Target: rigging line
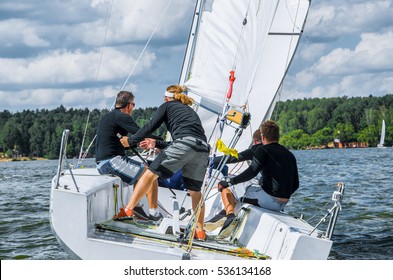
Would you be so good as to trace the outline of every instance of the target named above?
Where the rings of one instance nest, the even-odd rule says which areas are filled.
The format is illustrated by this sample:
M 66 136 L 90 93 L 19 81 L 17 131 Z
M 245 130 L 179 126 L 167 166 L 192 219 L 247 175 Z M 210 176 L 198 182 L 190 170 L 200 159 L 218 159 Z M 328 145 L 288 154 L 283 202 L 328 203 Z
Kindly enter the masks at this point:
M 292 27 L 291 37 L 289 46 L 287 54 L 286 62 L 285 67 L 285 75 L 288 71 L 289 59 L 294 36 L 293 34 L 294 34 L 295 29 L 299 30 L 301 35 L 302 31 L 301 28 L 299 28 L 296 24 L 296 22 L 298 17 L 300 2 L 299 0 L 298 2 L 295 16 L 294 20 L 292 17 L 290 11 L 288 7 L 287 0 L 286 3 L 286 7 L 290 18 L 293 24 Z M 273 102 L 279 102 L 281 99 L 284 83 L 284 80 L 286 79 L 283 78 L 282 82 L 279 89 L 277 93 L 278 98 L 275 101 L 273 98 Z M 275 119 L 277 120 L 279 108 L 277 106 L 276 113 L 276 117 Z
M 124 89 L 133 72 L 140 60 L 145 51 L 153 36 L 154 35 L 158 25 L 161 21 L 173 0 L 170 0 L 167 5 L 164 11 L 164 12 L 155 26 L 152 33 L 149 38 L 144 47 L 137 60 L 129 74 L 121 89 L 122 90 Z M 88 120 L 87 120 L 83 139 L 81 149 L 77 166 L 78 167 L 80 167 L 83 150 L 84 141 L 90 117 L 90 109 L 89 111 Z M 113 0 L 112 0 L 111 5 L 109 16 L 108 15 L 107 27 L 105 35 L 105 41 L 107 35 L 109 23 L 110 16 L 112 11 L 113 4 Z M 114 107 L 115 109 L 116 100 L 115 100 L 110 109 L 111 111 Z M 100 67 L 102 59 L 102 51 L 101 54 L 99 68 L 99 69 L 102 67 Z M 95 139 L 95 137 L 94 137 L 90 145 L 91 147 L 91 145 Z M 97 77 L 98 77 L 99 71 L 98 69 L 97 73 Z M 94 97 L 95 90 L 94 88 L 93 95 Z
M 277 1 L 274 8 L 274 12 L 272 17 L 271 20 L 268 30 L 269 31 L 270 31 L 273 25 L 274 20 L 276 16 L 278 10 L 279 4 L 280 1 Z M 257 66 L 261 61 L 263 52 L 264 52 L 266 45 L 266 41 L 269 35 L 269 32 L 268 33 L 266 37 L 263 41 L 263 45 L 262 49 L 259 53 L 258 59 L 256 63 L 257 63 Z M 254 68 L 253 72 L 252 73 L 250 81 L 253 82 L 254 82 L 256 76 L 257 68 Z M 248 89 L 248 92 L 245 102 L 246 105 L 248 103 L 249 97 L 253 89 L 252 86 Z
M 105 34 L 103 40 L 102 46 L 100 52 L 100 56 L 97 70 L 95 80 L 96 83 L 97 81 L 100 73 L 104 50 L 108 32 L 109 28 L 109 25 L 113 7 L 113 0 L 111 2 L 111 4 L 108 13 L 106 23 L 106 27 Z M 93 91 L 90 102 L 90 107 L 87 118 L 83 136 L 78 160 L 77 167 L 81 164 L 84 144 L 87 132 L 88 125 L 90 120 L 92 103 L 94 98 L 95 93 L 97 88 L 96 89 L 96 85 L 93 90 Z M 91 141 L 93 142 L 95 138 L 96 137 Z M 85 153 L 87 154 L 88 149 Z M 91 145 L 90 143 L 89 148 Z
M 229 110 L 229 101 L 232 95 L 233 84 L 236 79 L 234 75 L 237 64 L 238 56 L 241 45 L 242 46 L 241 42 L 243 38 L 244 33 L 247 22 L 248 13 L 251 5 L 251 0 L 249 2 L 245 14 L 242 24 L 241 30 L 238 39 L 236 50 L 232 67 L 230 73 L 228 89 L 227 94 L 225 95 L 223 108 L 221 113 L 222 114 L 218 116 L 217 121 L 211 134 L 208 141 L 213 137 L 213 134 L 215 134 L 214 138 L 215 140 L 214 145 L 214 149 L 212 149 L 213 158 L 215 157 L 217 150 L 217 145 L 216 147 L 217 140 L 221 138 L 223 134 L 223 132 L 225 125 L 224 120 Z M 219 123 L 219 130 L 214 131 Z M 211 176 L 211 167 L 209 173 L 209 179 Z
M 234 70 L 236 69 L 237 59 L 239 53 L 241 40 L 242 40 L 245 29 L 245 27 L 247 24 L 247 19 L 250 6 L 251 0 L 249 0 L 248 6 L 243 20 L 242 25 L 241 31 L 239 37 L 238 44 L 237 42 L 237 47 L 232 68 Z
M 121 90 L 124 90 L 125 86 L 127 85 L 129 80 L 133 73 L 136 67 L 140 61 L 143 55 L 155 33 L 159 25 L 167 11 L 173 0 L 169 0 L 167 5 L 164 11 L 159 19 L 156 23 L 150 36 L 140 54 L 137 60 L 131 70 L 122 87 L 121 86 Z M 115 101 L 110 109 L 112 110 L 115 106 Z

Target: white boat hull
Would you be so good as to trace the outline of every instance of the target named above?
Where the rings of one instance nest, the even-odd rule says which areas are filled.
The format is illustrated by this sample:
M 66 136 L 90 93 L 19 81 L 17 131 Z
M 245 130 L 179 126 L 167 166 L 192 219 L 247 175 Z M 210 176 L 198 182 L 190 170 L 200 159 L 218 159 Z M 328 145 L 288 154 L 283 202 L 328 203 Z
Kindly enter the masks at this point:
M 172 219 L 168 217 L 158 226 L 131 233 L 126 229 L 133 226 L 119 221 L 111 221 L 117 206 L 115 201 L 127 203 L 132 191 L 129 187 L 119 187 L 115 193 L 113 186 L 120 185 L 120 179 L 116 177 L 99 175 L 95 168 L 73 170 L 75 181 L 79 189 L 79 193 L 69 172 L 63 173 L 59 179 L 59 187 L 56 188 L 56 177 L 52 180 L 50 211 L 50 218 L 52 229 L 59 241 L 72 258 L 79 259 L 135 259 L 139 260 L 150 259 L 221 259 L 256 258 L 261 255 L 265 255 L 272 259 L 327 259 L 331 249 L 332 241 L 321 236 L 320 231 L 315 231 L 310 235 L 312 228 L 309 224 L 286 214 L 273 212 L 247 204 L 243 205 L 244 214 L 239 227 L 235 231 L 230 242 L 223 244 L 218 243 L 212 238 L 205 242 L 199 242 L 195 241 L 190 254 L 186 243 L 178 242 L 176 236 L 164 233 L 172 223 Z M 167 188 L 159 188 L 159 201 L 168 212 L 173 212 L 171 193 Z M 190 202 L 184 191 L 176 191 L 176 196 L 178 200 L 186 209 L 190 207 Z M 233 251 L 241 249 L 238 244 L 245 246 L 249 254 L 233 254 Z M 101 223 L 108 225 L 110 229 L 101 230 L 96 226 Z M 206 202 L 207 217 L 213 207 Z

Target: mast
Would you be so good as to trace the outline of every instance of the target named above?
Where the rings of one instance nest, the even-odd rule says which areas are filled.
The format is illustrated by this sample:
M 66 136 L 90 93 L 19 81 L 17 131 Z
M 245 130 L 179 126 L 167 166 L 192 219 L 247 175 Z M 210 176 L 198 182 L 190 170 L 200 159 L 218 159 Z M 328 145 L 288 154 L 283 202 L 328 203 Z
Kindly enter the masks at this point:
M 179 80 L 179 85 L 183 85 L 187 78 L 192 61 L 191 60 L 192 57 L 195 49 L 195 45 L 197 34 L 197 32 L 200 20 L 201 10 L 203 5 L 202 4 L 203 0 L 198 0 L 196 3 L 195 7 L 193 20 L 190 31 L 187 47 L 183 61 L 183 63 L 181 73 Z

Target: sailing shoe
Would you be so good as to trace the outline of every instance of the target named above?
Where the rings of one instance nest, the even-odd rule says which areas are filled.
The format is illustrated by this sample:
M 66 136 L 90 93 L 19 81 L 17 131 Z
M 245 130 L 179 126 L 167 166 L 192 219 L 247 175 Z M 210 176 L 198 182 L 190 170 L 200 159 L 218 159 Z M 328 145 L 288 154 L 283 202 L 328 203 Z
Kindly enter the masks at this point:
M 194 239 L 195 239 L 199 241 L 206 241 L 207 237 L 205 230 L 196 230 L 198 229 L 195 230 Z
M 133 210 L 135 217 L 142 220 L 146 220 L 150 219 L 148 215 L 145 212 L 143 208 L 144 207 L 139 206 L 135 206 Z
M 134 210 L 130 209 L 125 210 L 124 208 L 120 208 L 119 211 L 119 213 L 113 217 L 114 220 L 118 220 L 133 219 L 134 215 L 133 211 Z
M 223 226 L 227 218 L 225 210 L 223 210 L 218 213 L 218 214 L 208 221 L 205 222 L 204 227 L 207 231 L 212 231 L 218 228 Z
M 231 235 L 231 234 L 237 226 L 238 222 L 235 215 L 232 213 L 227 215 L 227 218 L 224 224 L 217 237 L 219 239 L 224 239 Z
M 154 216 L 150 214 L 149 215 L 148 219 L 152 221 L 153 221 L 157 222 L 162 220 L 163 219 L 163 215 L 160 213 L 156 216 Z

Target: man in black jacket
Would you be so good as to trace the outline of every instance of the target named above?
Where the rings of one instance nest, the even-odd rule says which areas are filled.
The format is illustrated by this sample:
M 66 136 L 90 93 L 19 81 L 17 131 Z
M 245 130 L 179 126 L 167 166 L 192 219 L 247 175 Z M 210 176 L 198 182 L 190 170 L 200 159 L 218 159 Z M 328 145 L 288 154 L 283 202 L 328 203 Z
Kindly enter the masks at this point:
M 138 161 L 132 159 L 127 156 L 124 148 L 120 141 L 121 136 L 127 136 L 127 134 L 135 134 L 140 128 L 131 116 L 135 106 L 133 93 L 126 91 L 120 91 L 117 96 L 116 100 L 115 109 L 109 112 L 101 118 L 97 129 L 96 148 L 95 146 L 97 168 L 100 174 L 110 174 L 120 177 L 122 181 L 130 185 L 135 184 L 146 168 L 144 164 Z M 149 203 L 149 217 L 140 205 L 136 207 L 135 212 L 138 218 L 157 220 L 161 218 L 158 212 L 158 185 L 156 180 L 153 186 L 146 195 Z M 160 138 L 150 134 L 148 137 Z
M 226 219 L 221 231 L 220 235 L 228 235 L 232 229 L 229 227 L 235 219 L 234 207 L 236 203 L 233 191 L 228 187 L 233 187 L 237 184 L 248 181 L 260 174 L 259 185 L 251 184 L 246 189 L 243 201 L 252 201 L 259 206 L 274 211 L 282 211 L 292 195 L 299 187 L 299 182 L 297 164 L 295 156 L 286 148 L 278 143 L 279 139 L 279 127 L 274 121 L 268 120 L 261 124 L 260 131 L 263 145 L 258 146 L 253 155 L 251 165 L 244 171 L 238 175 L 219 182 L 218 189 L 220 191 L 226 214 Z

